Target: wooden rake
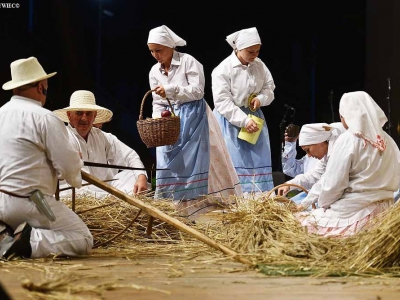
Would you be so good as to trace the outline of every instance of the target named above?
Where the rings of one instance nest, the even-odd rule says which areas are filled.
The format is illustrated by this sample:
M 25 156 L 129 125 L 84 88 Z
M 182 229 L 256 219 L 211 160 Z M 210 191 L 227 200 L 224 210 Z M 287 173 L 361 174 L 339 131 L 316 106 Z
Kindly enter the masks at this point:
M 238 255 L 238 253 L 226 246 L 218 243 L 212 239 L 187 225 L 172 217 L 152 206 L 138 199 L 133 196 L 128 195 L 108 184 L 104 182 L 92 175 L 84 171 L 81 171 L 82 179 L 96 186 L 101 188 L 106 191 L 124 201 L 138 208 L 148 214 L 149 218 L 156 218 L 171 225 L 180 230 L 192 236 L 201 241 L 215 249 L 219 250 L 228 255 L 235 260 L 244 264 L 253 265 L 253 263 L 246 259 Z

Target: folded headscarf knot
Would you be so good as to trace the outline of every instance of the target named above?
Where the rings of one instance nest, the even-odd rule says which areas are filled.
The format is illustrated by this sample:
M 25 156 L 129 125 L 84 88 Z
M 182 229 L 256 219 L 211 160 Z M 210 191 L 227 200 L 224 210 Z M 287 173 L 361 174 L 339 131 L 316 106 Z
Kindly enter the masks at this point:
M 349 131 L 359 138 L 363 139 L 365 147 L 369 144 L 376 148 L 381 152 L 385 151 L 387 142 L 382 137 L 384 136 L 383 125 L 387 122 L 387 118 L 381 108 L 377 104 L 366 92 L 360 91 L 357 92 L 345 93 L 340 100 L 339 111 L 346 123 Z M 373 137 L 377 137 L 374 140 Z
M 241 50 L 245 48 L 247 48 L 251 46 L 261 44 L 261 40 L 257 30 L 254 26 L 253 28 L 243 29 L 234 33 L 231 34 L 226 37 L 227 42 L 229 43 L 234 50 Z
M 186 41 L 181 38 L 177 35 L 170 29 L 167 26 L 163 25 L 150 30 L 148 38 L 148 44 L 151 43 L 163 45 L 171 48 L 175 48 L 177 46 L 184 46 L 186 45 Z

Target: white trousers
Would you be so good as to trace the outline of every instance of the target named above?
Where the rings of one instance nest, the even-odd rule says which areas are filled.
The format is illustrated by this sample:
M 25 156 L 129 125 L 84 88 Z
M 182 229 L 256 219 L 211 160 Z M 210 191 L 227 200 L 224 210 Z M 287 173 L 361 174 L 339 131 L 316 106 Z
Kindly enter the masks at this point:
M 15 230 L 20 223 L 27 222 L 32 228 L 30 242 L 32 249 L 32 258 L 44 257 L 54 254 L 61 254 L 65 256 L 73 256 L 90 254 L 93 244 L 93 238 L 86 224 L 76 214 L 60 201 L 51 196 L 45 196 L 46 199 L 56 218 L 52 223 L 44 214 L 40 213 L 36 206 L 30 199 L 13 197 L 0 192 L 0 220 L 11 226 Z

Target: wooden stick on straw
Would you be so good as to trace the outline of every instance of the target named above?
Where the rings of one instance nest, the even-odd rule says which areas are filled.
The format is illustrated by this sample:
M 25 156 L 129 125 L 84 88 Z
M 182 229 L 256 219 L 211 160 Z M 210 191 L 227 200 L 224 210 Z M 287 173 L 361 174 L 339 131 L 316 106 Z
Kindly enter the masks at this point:
M 108 184 L 104 182 L 92 175 L 84 171 L 81 171 L 82 179 L 93 184 L 94 185 L 103 189 L 111 194 L 140 209 L 149 215 L 155 218 L 159 219 L 192 236 L 203 242 L 208 245 L 230 256 L 234 259 L 242 263 L 252 265 L 250 261 L 239 256 L 237 252 L 223 245 L 218 243 L 207 236 L 192 228 L 174 218 L 173 218 L 154 207 L 140 200 L 126 194 Z

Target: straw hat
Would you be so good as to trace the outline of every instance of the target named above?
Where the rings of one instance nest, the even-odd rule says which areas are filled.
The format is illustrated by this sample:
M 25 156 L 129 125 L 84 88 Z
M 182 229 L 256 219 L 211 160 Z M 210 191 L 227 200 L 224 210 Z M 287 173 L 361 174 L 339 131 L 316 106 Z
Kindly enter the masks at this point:
M 53 112 L 63 121 L 68 123 L 69 121 L 67 114 L 68 111 L 97 111 L 97 115 L 93 123 L 94 124 L 99 123 L 103 123 L 107 122 L 111 120 L 113 114 L 110 110 L 100 106 L 96 104 L 94 95 L 92 92 L 84 90 L 78 90 L 73 93 L 70 98 L 70 106 L 62 109 L 56 110 Z
M 26 59 L 20 59 L 15 61 L 11 63 L 10 68 L 11 66 L 11 74 L 12 80 L 5 83 L 2 87 L 5 90 L 9 90 L 28 84 L 40 81 L 54 76 L 57 73 L 55 72 L 48 74 L 46 73 L 35 57 L 30 57 Z

